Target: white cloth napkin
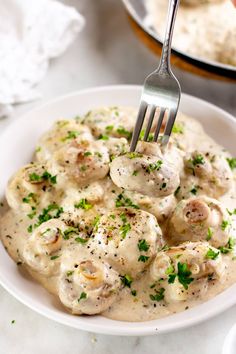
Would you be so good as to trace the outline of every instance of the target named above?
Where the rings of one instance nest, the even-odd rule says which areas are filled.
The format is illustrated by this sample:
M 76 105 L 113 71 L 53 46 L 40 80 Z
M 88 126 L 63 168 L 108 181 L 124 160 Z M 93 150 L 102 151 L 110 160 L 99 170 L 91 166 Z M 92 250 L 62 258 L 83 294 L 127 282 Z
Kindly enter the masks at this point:
M 56 57 L 63 53 L 75 38 L 77 34 L 83 27 L 85 21 L 83 17 L 73 8 L 62 4 L 54 0 L 0 0 L 0 117 L 8 115 L 12 112 L 12 104 L 25 102 L 33 100 L 40 96 L 38 92 L 34 90 L 34 86 L 43 78 L 47 70 L 50 58 Z

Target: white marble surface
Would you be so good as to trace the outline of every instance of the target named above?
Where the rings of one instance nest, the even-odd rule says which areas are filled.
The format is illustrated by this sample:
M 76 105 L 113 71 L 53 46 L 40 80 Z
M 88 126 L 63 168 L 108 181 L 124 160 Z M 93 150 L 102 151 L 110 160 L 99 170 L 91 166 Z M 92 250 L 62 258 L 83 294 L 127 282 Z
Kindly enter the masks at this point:
M 0 354 L 40 354 L 44 353 L 57 354 L 108 354 L 112 353 L 117 354 L 147 354 L 170 354 L 220 354 L 225 335 L 236 320 L 236 306 L 217 317 L 200 325 L 170 334 L 139 338 L 135 337 L 113 337 L 88 333 L 65 327 L 47 319 L 35 313 L 20 303 L 0 287 Z M 52 62 L 48 74 L 39 87 L 43 95 L 43 100 L 16 107 L 15 114 L 10 118 L 0 121 L 0 132 L 4 129 L 10 122 L 29 109 L 53 97 L 76 90 L 92 86 L 110 84 L 141 84 L 144 78 L 156 65 L 156 58 L 138 41 L 129 27 L 126 16 L 119 0 L 66 0 L 64 2 L 78 7 L 87 19 L 87 26 L 74 44 L 64 56 Z M 176 74 L 180 80 L 183 91 L 203 98 L 218 105 L 236 115 L 236 85 L 197 78 L 185 73 L 176 70 Z M 16 320 L 12 325 L 11 320 Z

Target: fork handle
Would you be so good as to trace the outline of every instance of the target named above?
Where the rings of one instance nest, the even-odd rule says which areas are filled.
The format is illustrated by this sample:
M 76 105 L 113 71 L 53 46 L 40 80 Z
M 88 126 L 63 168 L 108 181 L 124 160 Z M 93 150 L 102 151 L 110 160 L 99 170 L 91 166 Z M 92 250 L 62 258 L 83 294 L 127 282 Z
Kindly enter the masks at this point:
M 161 57 L 159 66 L 157 70 L 160 74 L 161 73 L 165 74 L 171 72 L 170 64 L 171 46 L 174 27 L 177 12 L 180 0 L 169 0 L 168 12 L 165 36 L 163 44 L 162 49 Z

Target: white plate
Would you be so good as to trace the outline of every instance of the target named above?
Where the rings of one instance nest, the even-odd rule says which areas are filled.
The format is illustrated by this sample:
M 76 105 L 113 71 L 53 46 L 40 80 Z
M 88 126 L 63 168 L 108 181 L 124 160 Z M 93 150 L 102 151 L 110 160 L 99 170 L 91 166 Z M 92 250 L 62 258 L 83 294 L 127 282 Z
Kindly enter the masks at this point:
M 139 323 L 115 321 L 98 316 L 86 317 L 72 316 L 56 303 L 55 299 L 37 283 L 21 275 L 18 268 L 7 254 L 2 244 L 0 244 L 0 284 L 20 301 L 32 309 L 51 319 L 66 325 L 80 329 L 99 333 L 121 335 L 146 335 L 171 331 L 192 325 L 207 319 L 223 311 L 236 303 L 236 284 L 208 302 L 181 313 L 157 320 Z M 30 161 L 33 150 L 40 135 L 50 127 L 53 121 L 62 118 L 67 118 L 82 114 L 94 107 L 113 105 L 121 105 L 138 106 L 142 87 L 134 86 L 111 86 L 85 90 L 59 98 L 41 107 L 30 112 L 23 117 L 15 120 L 3 133 L 0 137 L 0 196 L 3 196 L 7 181 L 14 171 L 24 164 Z M 236 132 L 236 122 L 232 116 L 220 109 L 202 100 L 183 94 L 181 100 L 180 109 L 185 113 L 193 116 L 203 124 L 207 132 L 236 156 L 235 140 Z

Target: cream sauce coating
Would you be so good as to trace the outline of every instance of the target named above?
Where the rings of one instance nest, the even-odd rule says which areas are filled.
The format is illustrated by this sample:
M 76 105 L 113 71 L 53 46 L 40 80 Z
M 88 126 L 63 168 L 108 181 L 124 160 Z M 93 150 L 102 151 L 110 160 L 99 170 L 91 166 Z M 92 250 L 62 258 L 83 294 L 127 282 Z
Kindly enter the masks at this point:
M 205 1 L 186 0 L 181 2 L 177 16 L 173 39 L 173 45 L 180 50 L 204 59 L 207 59 L 236 66 L 236 43 L 235 39 L 236 31 L 236 12 L 232 2 L 227 0 Z M 163 37 L 165 29 L 168 1 L 164 0 L 146 0 L 148 15 L 145 23 L 154 27 L 157 33 Z
M 162 160 L 175 165 L 177 188 L 165 196 L 155 192 L 158 184 L 153 183 L 153 193 L 145 193 L 142 177 L 130 188 L 126 189 L 116 185 L 110 176 L 110 166 L 122 156 L 127 156 L 128 143 L 135 121 L 136 109 L 119 107 L 108 107 L 92 111 L 80 119 L 64 120 L 56 124 L 37 142 L 36 161 L 20 169 L 9 181 L 6 195 L 9 204 L 5 201 L 1 211 L 0 230 L 1 239 L 7 251 L 17 264 L 58 298 L 69 312 L 79 315 L 100 313 L 112 319 L 130 321 L 144 321 L 158 318 L 182 311 L 208 300 L 236 282 L 236 262 L 234 254 L 235 216 L 233 212 L 236 207 L 234 171 L 229 168 L 227 159 L 231 158 L 229 153 L 209 137 L 197 121 L 180 113 L 175 124 L 168 152 L 162 156 Z M 142 154 L 154 156 L 154 160 L 144 166 L 151 172 L 160 169 L 156 164 L 159 148 L 153 143 L 142 148 Z M 123 173 L 136 158 L 132 155 L 123 166 Z M 137 178 L 136 167 L 129 176 L 129 185 Z M 200 205 L 199 209 L 195 207 L 198 200 L 207 200 L 208 206 Z M 191 203 L 190 213 L 184 209 L 189 199 Z M 195 228 L 194 223 L 203 220 L 203 224 Z M 129 113 L 133 118 L 127 123 Z M 191 218 L 191 225 L 184 219 Z M 191 231 L 186 239 L 188 227 Z M 181 220 L 187 223 L 184 228 Z

